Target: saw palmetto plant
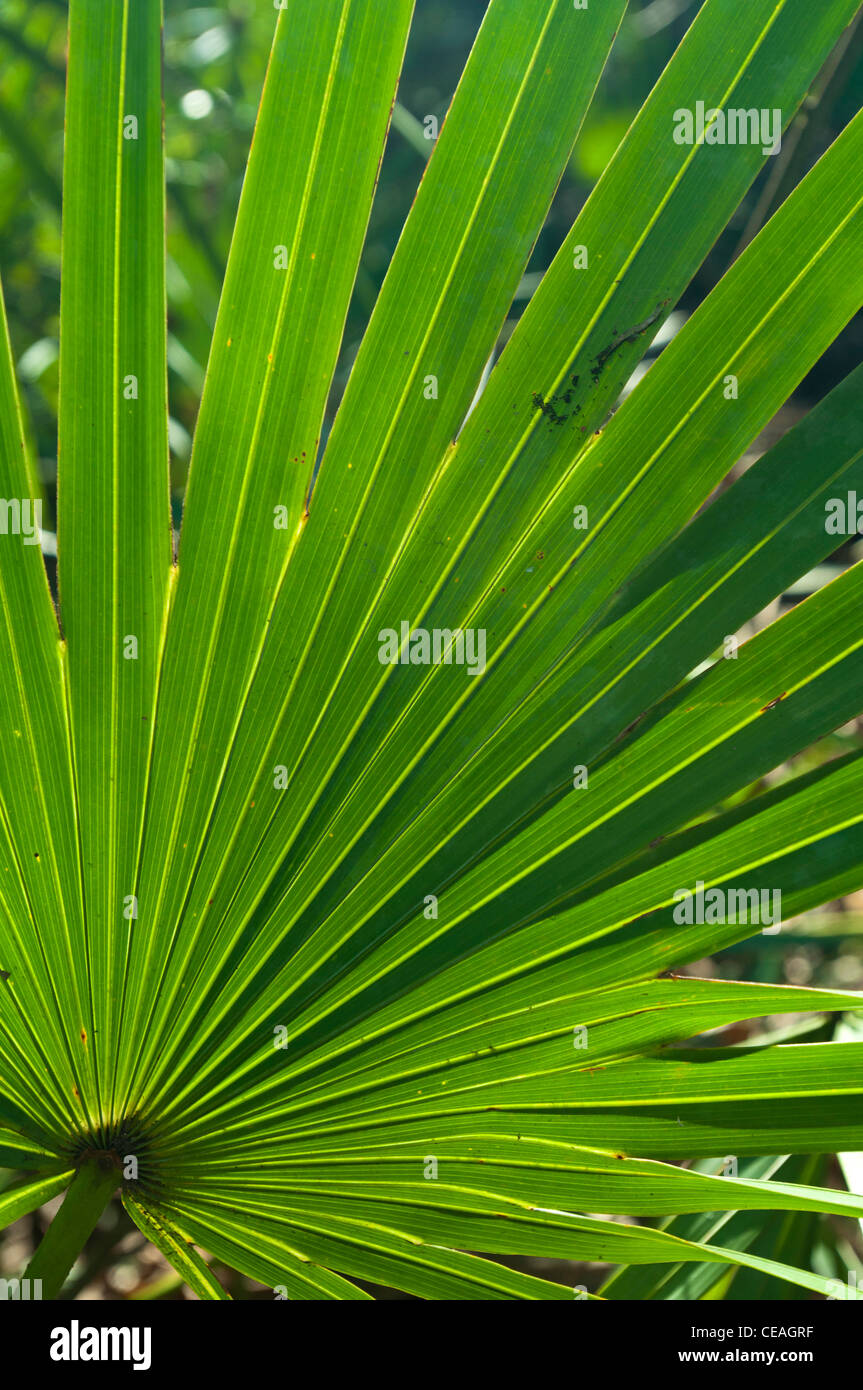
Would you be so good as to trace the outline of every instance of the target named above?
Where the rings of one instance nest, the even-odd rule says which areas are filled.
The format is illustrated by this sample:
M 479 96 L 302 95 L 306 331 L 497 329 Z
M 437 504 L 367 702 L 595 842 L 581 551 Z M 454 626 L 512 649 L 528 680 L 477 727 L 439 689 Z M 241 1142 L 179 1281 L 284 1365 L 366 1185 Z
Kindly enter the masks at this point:
M 176 554 L 169 505 L 160 0 L 70 0 L 63 195 L 56 607 L 32 526 L 39 498 L 4 320 L 0 389 L 0 907 L 0 1214 L 7 1223 L 65 1194 L 27 1273 L 55 1298 L 112 1193 L 201 1298 L 227 1297 L 211 1265 L 234 1269 L 292 1299 L 363 1299 L 377 1285 L 432 1299 L 573 1299 L 573 1287 L 522 1270 L 522 1255 L 615 1264 L 603 1297 L 698 1296 L 735 1272 L 768 1280 L 777 1297 L 829 1290 L 825 1274 L 758 1244 L 775 1213 L 863 1215 L 863 1197 L 825 1184 L 823 1155 L 863 1150 L 863 1044 L 853 1036 L 857 994 L 680 976 L 675 971 L 863 886 L 863 755 L 852 750 L 743 797 L 739 793 L 859 714 L 863 700 L 863 565 L 854 566 L 744 642 L 735 636 L 779 594 L 837 550 L 837 504 L 863 492 L 863 370 L 856 370 L 728 487 L 720 485 L 863 301 L 863 117 L 853 120 L 774 213 L 629 394 L 623 387 L 786 131 L 859 8 L 859 0 L 705 0 L 501 351 L 498 337 L 616 36 L 627 0 L 492 0 L 411 209 L 323 450 L 320 437 L 411 19 L 412 0 L 289 0 L 280 6 L 202 393 Z M 717 1048 L 701 1035 L 737 1020 L 845 1012 L 844 1032 Z

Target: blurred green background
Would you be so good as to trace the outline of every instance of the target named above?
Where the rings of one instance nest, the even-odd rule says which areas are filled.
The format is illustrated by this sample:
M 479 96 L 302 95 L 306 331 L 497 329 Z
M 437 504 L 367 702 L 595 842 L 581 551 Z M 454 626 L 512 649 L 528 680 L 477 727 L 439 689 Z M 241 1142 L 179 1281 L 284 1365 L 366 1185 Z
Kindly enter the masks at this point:
M 165 51 L 169 372 L 174 523 L 179 527 L 193 431 L 227 254 L 276 15 L 271 0 L 226 0 L 218 6 L 166 0 Z M 46 561 L 52 581 L 57 449 L 56 425 L 66 10 L 65 0 L 0 0 L 0 264 L 14 354 L 45 497 Z M 417 0 L 415 20 L 324 429 L 324 440 L 432 145 L 422 132 L 428 115 L 441 123 L 485 9 L 485 0 Z M 595 183 L 700 6 L 700 0 L 632 0 L 590 112 L 501 334 L 499 351 Z M 782 153 L 767 166 L 704 263 L 651 351 L 653 358 L 722 276 L 732 261 L 860 107 L 863 96 L 863 22 L 848 30 L 785 138 Z M 716 958 L 693 965 L 694 974 L 863 989 L 863 891 L 792 923 L 778 937 L 758 936 Z M 856 317 L 733 471 L 738 474 L 863 358 L 863 316 Z M 735 802 L 863 743 L 863 721 L 856 720 L 735 797 Z M 863 540 L 850 541 L 749 625 L 752 632 L 863 555 Z M 763 1022 L 722 1030 L 722 1043 L 743 1043 Z M 772 1019 L 771 1028 L 832 1028 L 832 1022 Z M 134 1265 L 124 1277 L 140 1288 L 152 1274 Z

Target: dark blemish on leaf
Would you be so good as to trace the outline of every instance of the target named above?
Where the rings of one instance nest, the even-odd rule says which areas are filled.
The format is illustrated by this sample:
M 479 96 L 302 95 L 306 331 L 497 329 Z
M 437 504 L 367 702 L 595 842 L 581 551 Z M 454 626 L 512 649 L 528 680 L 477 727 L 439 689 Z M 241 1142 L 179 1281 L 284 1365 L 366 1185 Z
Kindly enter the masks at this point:
M 552 425 L 559 425 L 564 423 L 570 418 L 570 414 L 576 414 L 580 412 L 582 406 L 576 405 L 574 411 L 567 413 L 560 412 L 558 408 L 561 404 L 569 406 L 572 402 L 579 378 L 576 374 L 571 379 L 572 384 L 566 391 L 550 396 L 547 401 L 539 391 L 532 394 L 532 402 L 534 409 L 539 409 Z
M 644 711 L 623 730 L 616 736 L 615 742 L 617 742 L 629 735 L 637 726 L 644 717 L 647 711 Z
M 618 335 L 615 328 L 615 336 L 610 344 L 600 352 L 594 360 L 595 365 L 591 369 L 591 375 L 596 385 L 605 365 L 612 355 L 623 345 L 638 338 L 659 319 L 665 306 L 669 302 L 667 298 L 661 302 L 646 320 L 623 333 Z
M 0 970 L 0 979 L 4 982 L 9 981 L 11 972 L 3 970 Z
M 776 707 L 786 697 L 787 692 L 783 691 L 776 697 L 763 707 L 761 711 L 762 713 Z
M 532 394 L 532 403 L 535 409 L 540 410 L 542 414 L 547 417 L 552 424 L 562 424 L 566 417 L 558 415 L 554 402 L 556 398 L 552 398 L 547 402 L 541 393 L 537 392 Z

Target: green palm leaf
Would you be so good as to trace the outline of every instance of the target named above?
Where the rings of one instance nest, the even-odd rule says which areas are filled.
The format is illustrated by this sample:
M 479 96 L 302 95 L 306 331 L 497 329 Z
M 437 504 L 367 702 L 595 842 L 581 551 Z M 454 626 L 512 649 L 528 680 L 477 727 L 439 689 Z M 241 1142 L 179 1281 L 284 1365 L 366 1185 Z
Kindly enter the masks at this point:
M 211 1258 L 299 1300 L 365 1300 L 369 1282 L 434 1299 L 570 1299 L 574 1291 L 484 1257 L 533 1255 L 620 1263 L 608 1297 L 701 1297 L 739 1268 L 754 1287 L 829 1292 L 832 1283 L 779 1221 L 759 1240 L 748 1212 L 863 1214 L 863 1196 L 785 1179 L 824 1169 L 768 1156 L 863 1151 L 863 1047 L 858 1039 L 683 1047 L 710 1028 L 771 1014 L 854 1011 L 856 994 L 668 976 L 668 971 L 752 936 L 762 923 L 735 911 L 681 915 L 681 900 L 780 902 L 784 920 L 863 884 L 863 759 L 854 751 L 729 807 L 728 800 L 860 712 L 862 566 L 852 567 L 737 649 L 729 640 L 772 599 L 835 551 L 825 505 L 863 486 L 862 366 L 718 497 L 713 492 L 863 302 L 863 116 L 850 123 L 622 402 L 621 389 L 766 161 L 763 142 L 674 141 L 675 118 L 695 105 L 777 111 L 787 127 L 860 0 L 706 0 L 499 355 L 497 339 L 627 7 L 619 0 L 577 11 L 567 0 L 491 0 L 323 447 L 324 422 L 411 19 L 411 0 L 290 2 L 279 14 L 201 398 L 177 558 L 170 530 L 159 0 L 71 0 L 64 186 L 57 615 L 33 535 L 0 536 L 0 1163 L 27 1176 L 0 1196 L 7 1222 L 69 1190 L 29 1269 L 53 1297 L 117 1185 L 131 1218 L 200 1299 L 227 1299 Z M 0 341 L 0 487 L 23 508 L 37 501 L 4 316 Z M 667 1161 L 751 1154 L 739 1178 Z M 671 1218 L 663 1227 L 619 1224 L 614 1214 Z M 415 632 L 449 634 L 432 661 Z

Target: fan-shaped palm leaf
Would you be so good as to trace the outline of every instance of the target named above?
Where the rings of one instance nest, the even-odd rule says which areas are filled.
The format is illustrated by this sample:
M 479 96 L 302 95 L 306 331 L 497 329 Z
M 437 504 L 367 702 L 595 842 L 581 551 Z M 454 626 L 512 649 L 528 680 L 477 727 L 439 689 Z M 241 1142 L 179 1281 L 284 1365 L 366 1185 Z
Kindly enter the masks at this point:
M 858 1041 L 726 1049 L 672 1047 L 712 1027 L 775 1012 L 853 1009 L 856 995 L 683 978 L 667 972 L 757 931 L 728 912 L 680 914 L 680 890 L 780 892 L 786 918 L 863 882 L 863 760 L 854 753 L 717 814 L 724 800 L 860 711 L 863 569 L 854 567 L 737 650 L 728 637 L 835 548 L 824 506 L 863 486 L 859 369 L 705 510 L 702 504 L 856 311 L 863 297 L 863 118 L 846 129 L 615 411 L 624 384 L 768 157 L 763 142 L 719 143 L 715 117 L 689 144 L 674 139 L 681 111 L 778 111 L 787 126 L 859 0 L 706 0 L 488 375 L 485 368 L 625 11 L 625 0 L 492 0 L 408 219 L 315 477 L 322 425 L 411 16 L 411 0 L 293 0 L 280 10 L 201 402 L 176 563 L 169 521 L 159 0 L 71 0 L 62 269 L 58 624 L 37 546 L 0 536 L 0 1162 L 36 1174 L 0 1197 L 9 1220 L 70 1188 L 32 1266 L 53 1294 L 118 1182 L 132 1217 L 202 1298 L 223 1295 L 197 1248 L 294 1298 L 362 1298 L 367 1280 L 431 1298 L 571 1298 L 573 1292 L 483 1256 L 534 1254 L 650 1266 L 739 1265 L 822 1292 L 825 1278 L 767 1257 L 717 1218 L 665 1230 L 617 1223 L 610 1216 L 786 1210 L 863 1214 L 863 1196 L 788 1183 L 768 1165 L 740 1178 L 678 1168 L 667 1159 L 863 1149 L 863 1049 Z M 5 499 L 35 499 L 5 328 L 0 380 L 0 481 Z

